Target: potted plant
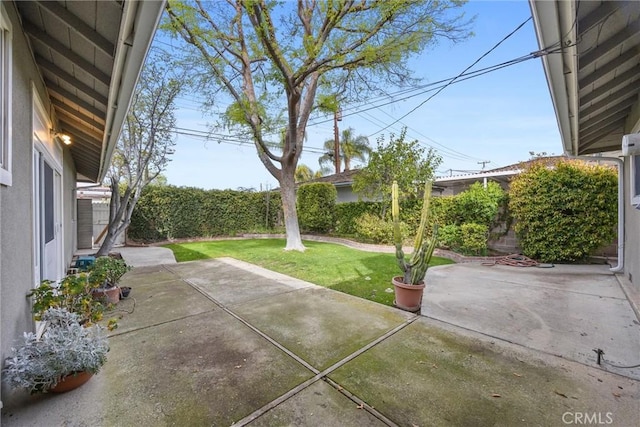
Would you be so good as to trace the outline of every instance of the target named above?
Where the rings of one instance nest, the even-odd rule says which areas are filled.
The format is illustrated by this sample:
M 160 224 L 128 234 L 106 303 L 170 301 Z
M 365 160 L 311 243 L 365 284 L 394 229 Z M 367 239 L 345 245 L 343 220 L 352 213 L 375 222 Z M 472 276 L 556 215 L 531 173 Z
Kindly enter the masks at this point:
M 62 308 L 77 314 L 81 325 L 85 326 L 89 326 L 102 320 L 106 306 L 100 301 L 93 297 L 94 284 L 90 283 L 87 273 L 81 273 L 67 276 L 58 283 L 47 280 L 41 282 L 40 286 L 31 290 L 27 296 L 32 298 L 32 310 L 35 320 L 41 321 L 44 314 L 49 308 Z M 109 330 L 115 329 L 117 326 L 115 319 L 110 319 L 107 326 Z
M 47 324 L 45 331 L 39 339 L 34 333 L 25 333 L 23 345 L 12 349 L 12 355 L 5 360 L 5 366 L 2 372 L 3 381 L 16 388 L 26 388 L 30 393 L 45 392 L 62 392 L 70 390 L 83 384 L 104 365 L 109 348 L 107 339 L 102 332 L 102 328 L 98 325 L 87 327 L 82 326 L 78 315 L 62 308 L 50 308 L 43 313 L 42 318 Z
M 403 240 L 400 230 L 398 186 L 395 180 L 392 186 L 392 214 L 394 229 L 394 237 L 395 251 L 397 262 L 403 274 L 392 279 L 395 292 L 395 306 L 404 310 L 415 312 L 420 310 L 424 286 L 424 280 L 437 240 L 437 223 L 434 227 L 430 237 L 427 231 L 432 182 L 428 181 L 425 186 L 420 223 L 415 239 L 413 254 L 407 259 L 403 251 Z
M 120 289 L 117 285 L 122 276 L 131 269 L 122 259 L 117 259 L 110 256 L 106 256 L 97 258 L 90 272 L 89 281 L 94 284 L 95 288 L 93 292 L 96 297 L 105 299 L 109 303 L 117 303 L 120 299 Z

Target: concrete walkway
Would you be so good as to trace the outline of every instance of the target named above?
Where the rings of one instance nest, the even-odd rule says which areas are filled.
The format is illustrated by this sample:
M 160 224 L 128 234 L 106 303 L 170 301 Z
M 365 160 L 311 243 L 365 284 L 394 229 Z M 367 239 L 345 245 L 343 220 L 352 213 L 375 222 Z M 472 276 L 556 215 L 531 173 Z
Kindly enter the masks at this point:
M 422 308 L 423 315 L 496 338 L 593 366 L 597 366 L 597 354 L 592 350 L 600 348 L 605 352 L 602 368 L 640 380 L 640 367 L 632 369 L 619 369 L 612 365 L 627 366 L 640 364 L 640 322 L 621 286 L 620 277 L 611 273 L 607 265 L 557 265 L 553 268 L 490 266 L 473 263 L 448 265 L 429 270 Z
M 638 426 L 640 383 L 636 380 L 497 339 L 426 317 L 411 314 L 290 278 L 235 260 L 218 259 L 160 266 L 138 267 L 125 275 L 122 285 L 132 287 L 131 296 L 118 304 L 119 327 L 111 337 L 109 359 L 103 370 L 83 387 L 65 394 L 27 397 L 22 405 L 7 405 L 2 412 L 3 426 L 170 426 L 280 425 L 303 426 L 364 426 L 393 425 L 414 426 L 563 425 L 587 414 L 596 414 L 610 425 Z

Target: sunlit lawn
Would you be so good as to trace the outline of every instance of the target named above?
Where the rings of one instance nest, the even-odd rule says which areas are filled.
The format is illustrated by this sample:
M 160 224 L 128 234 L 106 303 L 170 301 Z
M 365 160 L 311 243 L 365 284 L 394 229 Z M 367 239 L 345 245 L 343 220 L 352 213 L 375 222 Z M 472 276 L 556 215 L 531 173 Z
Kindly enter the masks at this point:
M 284 251 L 285 239 L 255 239 L 253 240 L 236 240 L 214 241 L 165 245 L 173 251 L 178 262 L 221 257 L 231 257 L 255 264 L 259 266 L 335 290 L 388 305 L 393 305 L 393 296 L 391 278 L 400 274 L 393 254 L 366 252 L 335 244 L 310 241 L 303 242 L 307 249 L 304 253 L 293 251 Z M 453 263 L 449 259 L 433 257 L 430 266 Z

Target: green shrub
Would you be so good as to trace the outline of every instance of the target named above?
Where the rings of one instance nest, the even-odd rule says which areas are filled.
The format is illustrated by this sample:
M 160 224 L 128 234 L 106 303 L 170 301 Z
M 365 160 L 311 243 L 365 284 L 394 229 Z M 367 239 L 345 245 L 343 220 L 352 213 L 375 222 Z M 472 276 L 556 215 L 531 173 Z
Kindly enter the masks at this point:
M 463 254 L 476 256 L 481 255 L 486 255 L 487 249 L 488 228 L 485 224 L 468 223 L 460 226 L 461 240 L 460 250 Z
M 438 231 L 438 247 L 448 248 L 455 251 L 459 249 L 462 244 L 462 235 L 460 226 L 454 224 L 451 224 L 440 227 Z
M 355 220 L 355 224 L 356 236 L 360 239 L 369 243 L 386 244 L 393 244 L 393 222 L 389 220 L 385 220 L 374 214 L 369 213 L 365 213 Z M 401 235 L 406 236 L 408 232 L 408 228 L 405 222 L 400 222 Z
M 455 205 L 456 219 L 458 224 L 472 223 L 485 225 L 489 228 L 493 228 L 493 224 L 497 217 L 501 206 L 506 202 L 506 193 L 497 182 L 488 182 L 485 189 L 482 183 L 476 182 L 463 192 L 455 196 Z
M 144 190 L 134 210 L 128 232 L 130 238 L 143 241 L 155 241 L 176 238 L 203 237 L 226 235 L 233 235 L 246 232 L 271 231 L 276 227 L 281 216 L 281 200 L 279 192 L 262 192 L 223 190 L 206 190 L 194 188 L 167 186 L 148 186 Z
M 447 225 L 459 224 L 457 213 L 457 196 L 443 196 L 441 197 L 433 197 L 431 201 L 431 213 L 430 217 L 441 227 Z
M 335 210 L 336 215 L 335 228 L 335 232 L 336 234 L 349 236 L 356 235 L 356 220 L 361 216 L 366 213 L 374 214 L 380 211 L 380 203 L 374 202 L 369 202 L 360 201 L 356 202 L 341 203 L 336 205 Z
M 300 185 L 297 191 L 297 205 L 298 217 L 300 228 L 304 231 L 326 233 L 333 227 L 335 219 L 335 208 L 337 196 L 337 192 L 335 186 L 329 183 L 309 183 Z
M 614 240 L 617 212 L 617 171 L 611 167 L 576 161 L 560 161 L 552 170 L 541 163 L 535 164 L 512 180 L 510 191 L 510 209 L 515 220 L 515 230 L 525 255 L 543 262 L 575 261 L 582 260 L 600 247 Z

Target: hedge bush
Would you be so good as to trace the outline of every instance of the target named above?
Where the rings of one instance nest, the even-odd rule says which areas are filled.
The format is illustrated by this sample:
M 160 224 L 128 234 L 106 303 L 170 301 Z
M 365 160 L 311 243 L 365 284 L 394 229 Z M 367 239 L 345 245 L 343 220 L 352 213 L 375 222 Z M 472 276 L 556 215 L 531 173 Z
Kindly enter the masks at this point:
M 335 233 L 346 236 L 357 235 L 356 224 L 356 220 L 365 213 L 376 214 L 380 212 L 381 204 L 376 202 L 369 202 L 359 201 L 357 202 L 340 203 L 336 205 L 335 210 L 336 216 Z
M 460 251 L 464 254 L 477 256 L 482 255 L 486 255 L 487 251 L 488 229 L 487 225 L 474 223 L 465 223 L 460 226 Z
M 460 225 L 467 223 L 484 224 L 488 228 L 492 228 L 500 210 L 507 200 L 507 194 L 497 182 L 488 182 L 486 188 L 481 182 L 476 182 L 466 190 L 455 196 L 455 208 L 452 210 L 456 213 L 455 223 Z
M 194 188 L 169 186 L 148 186 L 144 190 L 133 212 L 128 234 L 131 239 L 143 241 L 155 241 L 178 238 L 203 237 L 226 235 L 233 235 L 244 232 L 271 231 L 278 225 L 278 220 L 281 216 L 281 200 L 278 192 L 256 192 L 225 190 L 206 190 Z
M 385 244 L 393 244 L 393 221 L 381 219 L 377 214 L 365 213 L 355 220 L 356 237 L 368 243 Z M 400 222 L 401 236 L 407 236 L 408 232 L 408 227 L 404 222 Z
M 460 226 L 454 224 L 450 224 L 439 227 L 438 232 L 438 239 L 437 246 L 443 248 L 447 248 L 455 251 L 459 249 L 462 244 L 462 235 L 461 231 Z
M 535 164 L 512 180 L 510 194 L 510 209 L 515 220 L 515 231 L 525 255 L 544 262 L 576 261 L 584 259 L 600 247 L 613 241 L 617 220 L 617 171 L 612 167 L 572 160 L 558 162 L 552 170 L 541 163 Z
M 297 195 L 297 209 L 299 224 L 302 231 L 325 233 L 333 228 L 335 220 L 335 210 L 337 195 L 337 191 L 334 185 L 330 183 L 309 183 L 298 186 Z

